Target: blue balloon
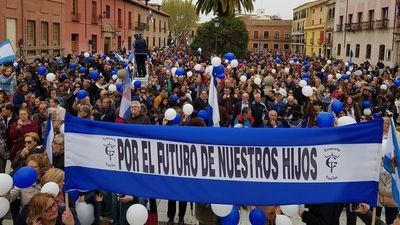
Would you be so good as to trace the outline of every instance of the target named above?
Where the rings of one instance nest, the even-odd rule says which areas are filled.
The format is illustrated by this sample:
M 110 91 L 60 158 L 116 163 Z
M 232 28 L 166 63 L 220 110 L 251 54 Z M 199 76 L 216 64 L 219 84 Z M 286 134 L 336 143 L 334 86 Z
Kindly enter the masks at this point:
M 305 70 L 308 71 L 310 67 L 310 65 L 308 64 L 305 65 Z
M 111 72 L 111 76 L 114 75 L 115 75 L 119 72 L 116 70 L 112 70 Z
M 281 64 L 282 62 L 280 58 L 276 58 L 275 60 L 276 64 Z
M 331 105 L 331 107 L 334 113 L 335 112 L 337 114 L 341 112 L 342 110 L 343 112 L 344 106 L 342 102 L 338 100 L 334 100 Z
M 79 58 L 81 57 L 81 54 L 77 54 L 76 57 Z
M 235 205 L 232 209 L 231 213 L 225 217 L 221 217 L 220 220 L 221 225 L 237 225 L 239 223 L 240 219 L 240 215 L 238 210 L 236 206 Z
M 122 92 L 123 90 L 123 84 L 121 83 L 116 83 L 116 87 L 119 92 Z
M 172 100 L 175 102 L 178 102 L 179 98 L 176 94 L 172 96 Z
M 250 212 L 249 217 L 250 223 L 253 225 L 265 225 L 267 221 L 267 218 L 263 210 L 262 210 L 258 208 L 255 208 Z
M 225 60 L 226 59 L 230 61 L 231 61 L 237 57 L 232 53 L 230 52 L 224 55 Z
M 203 119 L 204 122 L 208 121 L 208 114 L 206 110 L 201 110 L 198 112 L 198 116 Z
M 15 186 L 19 188 L 26 188 L 32 186 L 37 180 L 37 172 L 34 168 L 26 166 L 24 167 L 22 167 L 15 172 L 13 176 L 13 181 Z
M 113 64 L 114 62 L 111 58 L 109 61 L 109 64 Z
M 213 74 L 216 75 L 223 74 L 225 69 L 226 68 L 222 65 L 220 65 L 216 67 L 213 67 Z
M 67 74 L 65 73 L 61 73 L 60 76 L 62 78 L 67 78 Z
M 346 79 L 346 80 L 350 78 L 350 75 L 344 74 L 343 74 L 341 78 L 342 79 Z
M 173 57 L 174 62 L 175 61 L 178 61 L 179 57 L 178 59 L 178 56 L 177 56 Z
M 325 112 L 320 112 L 317 117 L 316 121 L 319 127 L 325 128 L 326 127 L 333 127 L 335 119 L 333 115 L 331 113 Z
M 86 90 L 80 89 L 82 90 L 79 90 L 77 94 L 76 95 L 76 96 L 78 100 L 82 100 L 88 96 L 88 94 Z
M 364 100 L 362 105 L 363 109 L 371 108 L 371 102 L 368 100 Z
M 176 75 L 179 76 L 184 76 L 185 74 L 185 70 L 182 68 L 177 68 L 175 72 Z
M 225 79 L 225 75 L 223 74 L 219 74 L 218 77 L 218 79 L 223 80 L 221 79 Z
M 394 83 L 396 87 L 399 87 L 400 85 L 400 79 L 398 79 L 400 78 L 396 79 Z
M 177 113 L 176 117 L 171 121 L 169 122 L 173 125 L 179 124 L 182 120 L 182 119 L 181 115 Z
M 103 55 L 102 58 L 105 60 L 107 57 L 107 55 Z
M 138 89 L 139 87 L 140 89 L 142 84 L 140 80 L 136 80 L 134 83 L 134 87 Z
M 43 76 L 47 74 L 47 68 L 43 66 L 40 66 L 38 69 L 38 74 Z
M 90 74 L 90 78 L 93 80 L 97 80 L 99 77 L 99 72 L 95 70 L 93 71 L 91 71 Z
M 297 63 L 299 60 L 296 56 L 295 58 L 294 56 L 293 61 Z
M 382 117 L 383 116 L 379 113 L 374 113 L 373 116 L 374 119 L 381 119 Z
M 81 73 L 86 73 L 87 69 L 84 67 L 80 67 L 82 68 L 79 68 L 78 72 Z
M 350 60 L 348 63 L 349 66 L 352 66 L 353 64 L 352 60 L 351 62 Z
M 92 57 L 89 57 L 85 58 L 86 61 L 90 63 L 91 61 L 92 63 L 93 59 Z
M 304 73 L 303 76 L 303 78 L 309 78 L 309 74 L 308 73 Z
M 76 65 L 75 63 L 70 63 L 69 68 L 70 69 L 75 69 Z
M 122 62 L 122 67 L 125 68 L 129 65 L 125 62 Z

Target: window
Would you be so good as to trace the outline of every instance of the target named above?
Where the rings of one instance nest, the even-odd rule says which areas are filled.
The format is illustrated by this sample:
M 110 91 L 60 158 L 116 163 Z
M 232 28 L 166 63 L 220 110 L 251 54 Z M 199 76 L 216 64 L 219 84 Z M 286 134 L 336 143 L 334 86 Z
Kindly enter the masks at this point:
M 340 56 L 341 54 L 341 44 L 338 44 L 337 49 L 337 55 Z
M 47 46 L 48 44 L 48 22 L 41 22 L 41 43 L 43 46 Z
M 253 35 L 254 33 L 254 39 L 258 39 L 258 31 L 254 31 Z
M 258 43 L 253 43 L 253 48 L 256 49 L 258 48 Z
M 370 44 L 369 43 L 366 47 L 366 59 L 370 59 L 371 57 L 371 52 L 372 48 Z
M 335 16 L 335 8 L 333 8 L 332 13 L 332 18 L 336 17 Z
M 128 50 L 131 50 L 132 46 L 132 37 L 130 36 L 128 36 Z
M 132 24 L 132 12 L 129 11 L 128 14 L 128 25 L 129 29 L 133 29 Z
M 138 25 L 140 25 L 141 21 L 141 16 L 142 15 L 138 14 L 138 21 L 137 19 Z
M 357 21 L 360 25 L 363 21 L 363 12 L 359 12 L 357 17 L 358 17 Z
M 166 33 L 167 29 L 167 24 L 168 23 L 164 22 L 164 33 Z M 165 44 L 164 43 L 164 45 L 165 45 Z
M 93 34 L 91 39 L 92 43 L 92 51 L 97 52 L 97 35 L 95 35 Z
M 275 32 L 274 35 L 274 39 L 277 40 L 279 39 L 279 32 Z
M 122 49 L 122 41 L 121 36 L 118 36 L 117 39 L 117 47 L 118 49 Z
M 285 44 L 284 47 L 285 50 L 288 50 L 289 48 L 289 44 Z
M 110 6 L 108 5 L 106 5 L 106 18 L 108 18 L 109 20 L 110 16 Z
M 58 23 L 53 23 L 53 44 L 59 46 L 60 44 L 60 24 Z
M 35 21 L 28 20 L 27 23 L 27 45 L 31 46 L 35 46 L 36 44 L 36 32 Z
M 166 38 L 164 38 L 163 40 L 163 44 L 165 47 L 166 43 Z
M 162 30 L 162 22 L 163 21 L 159 20 L 159 31 L 161 34 Z M 160 44 L 160 46 L 161 46 L 161 45 Z
M 159 37 L 159 40 L 158 47 L 161 47 L 161 37 Z
M 269 37 L 269 31 L 264 31 L 264 39 L 268 39 Z
M 340 16 L 339 21 L 339 25 L 342 25 L 343 23 L 343 16 Z
M 191 37 L 194 37 L 195 35 L 195 33 L 193 29 L 191 32 Z
M 387 20 L 388 18 L 388 7 L 384 7 L 386 8 L 382 8 L 382 20 Z
M 377 59 L 381 60 L 384 60 L 385 50 L 385 45 L 380 45 L 379 48 L 379 58 Z
M 78 0 L 73 0 L 72 3 L 72 14 L 76 15 L 78 12 Z
M 319 22 L 319 24 L 322 24 L 322 19 L 320 17 Z
M 155 37 L 153 37 L 153 46 L 157 45 L 156 44 Z
M 279 49 L 279 44 L 274 44 L 274 49 Z
M 312 25 L 314 25 L 314 20 L 312 20 Z
M 370 10 L 369 13 L 369 17 L 368 15 L 369 22 L 375 21 L 374 20 L 374 10 Z
M 118 8 L 118 27 L 122 27 L 122 10 Z
M 92 1 L 92 18 L 97 18 L 97 2 L 96 1 Z
M 156 19 L 154 19 L 153 22 L 153 31 L 156 32 Z
M 290 33 L 285 33 L 285 40 L 290 40 Z
M 388 49 L 386 51 L 386 61 L 390 61 L 391 60 L 392 50 Z
M 346 56 L 350 56 L 350 44 L 347 44 L 346 47 Z
M 264 43 L 263 46 L 264 49 L 268 49 L 268 44 Z
M 347 23 L 350 24 L 352 23 L 353 18 L 353 14 L 349 14 L 348 17 L 348 19 Z
M 360 44 L 356 44 L 355 49 L 355 57 L 358 58 L 359 58 L 360 52 Z

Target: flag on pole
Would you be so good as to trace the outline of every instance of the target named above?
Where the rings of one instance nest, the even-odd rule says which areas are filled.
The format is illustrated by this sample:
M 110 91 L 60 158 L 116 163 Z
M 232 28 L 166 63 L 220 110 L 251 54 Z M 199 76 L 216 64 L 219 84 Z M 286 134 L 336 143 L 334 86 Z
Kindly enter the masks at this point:
M 147 20 L 152 23 L 154 22 L 154 16 L 152 10 L 149 10 L 149 11 L 148 15 Z
M 131 112 L 130 107 L 132 98 L 131 93 L 132 88 L 133 88 L 131 83 L 130 70 L 129 65 L 126 69 L 127 73 L 126 72 L 125 78 L 123 82 L 123 94 L 122 96 L 120 108 L 119 117 L 126 119 L 130 116 Z
M 49 161 L 51 165 L 53 164 L 52 153 L 52 144 L 54 137 L 54 132 L 51 117 L 50 115 L 47 120 L 46 131 L 45 139 L 44 141 L 46 154 L 47 154 Z
M 11 43 L 8 39 L 0 43 L 0 64 L 3 64 L 8 62 L 12 62 L 16 60 L 17 59 L 15 55 L 15 53 L 12 47 Z
M 116 59 L 121 62 L 123 61 L 123 57 L 115 51 L 115 53 L 114 54 Z
M 354 55 L 352 50 L 350 50 L 350 57 L 349 61 L 352 62 L 353 55 Z
M 208 125 L 211 126 L 215 127 L 219 127 L 220 117 L 219 110 L 218 97 L 218 93 L 216 87 L 217 84 L 216 79 L 214 75 L 212 75 L 209 89 L 208 104 L 207 112 L 208 114 Z

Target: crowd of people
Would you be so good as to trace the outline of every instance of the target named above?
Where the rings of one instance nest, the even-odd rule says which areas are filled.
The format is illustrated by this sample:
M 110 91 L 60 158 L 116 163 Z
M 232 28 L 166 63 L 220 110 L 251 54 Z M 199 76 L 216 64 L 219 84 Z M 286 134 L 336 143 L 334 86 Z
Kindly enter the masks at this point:
M 205 126 L 209 121 L 198 113 L 207 109 L 210 80 L 213 75 L 210 67 L 211 59 L 184 47 L 151 48 L 148 52 L 148 71 L 141 66 L 140 76 L 148 78 L 148 84 L 136 85 L 132 92 L 131 114 L 127 119 L 119 116 L 123 88 L 124 76 L 137 75 L 133 65 L 124 52 L 119 52 L 125 59 L 119 60 L 114 54 L 106 55 L 95 52 L 69 55 L 65 57 L 43 55 L 31 61 L 21 57 L 16 62 L 2 66 L 0 77 L 0 173 L 5 173 L 7 161 L 11 161 L 12 172 L 23 166 L 31 166 L 37 170 L 38 175 L 36 184 L 26 189 L 13 188 L 6 196 L 11 203 L 11 212 L 14 224 L 43 225 L 58 224 L 75 225 L 79 224 L 71 199 L 71 210 L 65 208 L 65 200 L 62 193 L 56 198 L 51 195 L 40 193 L 41 186 L 50 181 L 59 184 L 61 191 L 64 183 L 64 131 L 63 122 L 66 113 L 88 119 L 108 122 L 173 126 Z M 314 128 L 320 126 L 316 121 L 319 112 L 331 112 L 336 119 L 348 115 L 358 122 L 362 122 L 384 117 L 387 124 L 383 138 L 387 138 L 389 117 L 393 117 L 397 124 L 400 110 L 400 90 L 397 82 L 400 72 L 398 67 L 387 67 L 381 63 L 372 66 L 369 62 L 358 64 L 347 61 L 305 56 L 291 52 L 251 51 L 242 59 L 238 59 L 238 65 L 231 65 L 229 61 L 222 60 L 225 70 L 216 78 L 221 127 L 232 127 L 265 129 L 270 128 Z M 157 200 L 97 190 L 81 194 L 77 200 L 95 205 L 95 224 L 127 224 L 125 213 L 129 206 L 139 202 L 147 205 L 150 217 L 147 224 L 157 224 Z M 341 210 L 347 207 L 347 225 L 356 225 L 357 211 L 363 219 L 371 215 L 364 204 L 354 211 L 347 204 L 322 204 L 310 206 L 308 211 L 298 212 L 304 222 L 310 225 L 338 225 Z M 379 190 L 379 205 L 385 208 L 386 224 L 400 224 L 397 218 L 398 209 L 391 192 L 390 174 L 383 170 Z M 207 204 L 195 204 L 195 214 L 200 224 L 207 225 L 219 224 L 218 219 Z M 52 160 L 48 159 L 43 147 L 48 117 L 52 120 L 55 137 L 52 143 Z M 163 114 L 172 107 L 183 119 L 172 124 Z M 262 207 L 268 218 L 268 224 L 274 224 L 276 206 Z M 169 201 L 168 208 L 169 225 L 174 223 L 177 202 Z M 178 212 L 179 224 L 184 224 L 184 216 L 189 203 L 179 202 Z M 344 106 L 342 111 L 334 112 L 331 105 L 334 100 L 340 100 Z M 304 82 L 313 88 L 312 95 L 306 97 L 301 90 Z M 183 112 L 184 104 L 191 104 L 195 110 L 190 116 Z M 184 68 L 185 75 L 175 75 L 175 68 Z M 80 98 L 76 95 L 81 90 L 86 90 L 88 96 Z M 48 72 L 56 75 L 54 80 L 45 79 Z M 98 71 L 99 77 L 91 77 L 91 71 Z M 46 75 L 38 72 L 41 67 L 46 67 Z M 125 68 L 132 71 L 123 74 Z M 111 89 L 111 85 L 117 86 L 117 90 Z M 365 108 L 366 101 L 372 104 Z

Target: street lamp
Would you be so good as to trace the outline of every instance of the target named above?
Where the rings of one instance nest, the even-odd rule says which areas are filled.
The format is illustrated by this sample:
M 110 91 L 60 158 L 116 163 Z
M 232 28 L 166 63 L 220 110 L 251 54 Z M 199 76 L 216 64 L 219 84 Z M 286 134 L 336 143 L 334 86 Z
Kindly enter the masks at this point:
M 215 48 L 216 54 L 218 54 L 217 47 L 218 47 L 217 42 L 218 44 L 218 29 L 216 29 L 216 30 L 215 34 L 216 33 Z M 219 20 L 218 19 L 217 17 L 214 21 L 214 24 L 215 28 L 219 28 L 220 24 Z

